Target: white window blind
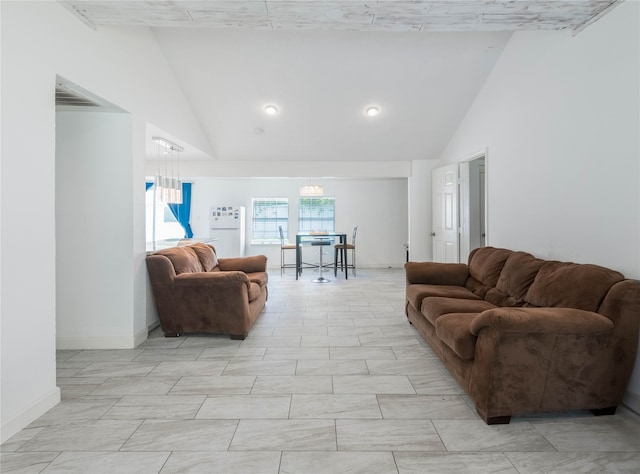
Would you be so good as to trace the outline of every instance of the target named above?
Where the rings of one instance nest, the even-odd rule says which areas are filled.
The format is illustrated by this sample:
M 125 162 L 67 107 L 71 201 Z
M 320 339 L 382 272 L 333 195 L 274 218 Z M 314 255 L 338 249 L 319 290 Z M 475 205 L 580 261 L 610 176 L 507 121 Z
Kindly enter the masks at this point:
M 327 197 L 299 197 L 299 211 L 298 228 L 300 232 L 320 231 L 335 232 L 335 198 Z
M 281 225 L 286 239 L 288 235 L 288 198 L 254 198 L 252 201 L 252 243 L 280 243 L 280 237 L 278 227 Z

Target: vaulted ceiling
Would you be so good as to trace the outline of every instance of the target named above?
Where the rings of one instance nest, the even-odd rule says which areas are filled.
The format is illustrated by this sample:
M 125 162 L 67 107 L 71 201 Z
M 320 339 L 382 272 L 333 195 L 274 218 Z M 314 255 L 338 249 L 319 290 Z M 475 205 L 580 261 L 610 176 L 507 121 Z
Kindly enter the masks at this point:
M 124 1 L 65 1 L 60 2 L 92 28 L 151 28 L 211 144 L 216 160 L 349 160 L 360 161 L 436 159 L 452 136 L 514 31 L 523 30 L 564 30 L 556 34 L 576 34 L 610 10 L 618 0 L 400 0 Z M 202 156 L 186 143 L 184 158 Z M 364 110 L 373 105 L 379 108 L 379 115 L 370 118 Z M 279 111 L 274 115 L 265 114 L 264 107 L 272 103 Z

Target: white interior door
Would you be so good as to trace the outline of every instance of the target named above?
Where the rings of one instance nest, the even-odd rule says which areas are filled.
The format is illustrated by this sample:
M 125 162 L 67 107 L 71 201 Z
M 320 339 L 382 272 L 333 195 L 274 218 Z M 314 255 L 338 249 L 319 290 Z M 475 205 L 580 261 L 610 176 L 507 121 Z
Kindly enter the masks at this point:
M 432 170 L 432 230 L 433 262 L 459 263 L 458 203 L 458 163 Z

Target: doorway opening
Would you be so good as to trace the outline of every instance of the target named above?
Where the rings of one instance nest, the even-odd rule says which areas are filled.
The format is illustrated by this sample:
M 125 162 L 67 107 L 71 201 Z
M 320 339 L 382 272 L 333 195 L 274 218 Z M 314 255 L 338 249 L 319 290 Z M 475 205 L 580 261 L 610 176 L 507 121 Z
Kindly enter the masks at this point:
M 460 164 L 460 183 L 459 187 L 460 197 L 460 262 L 466 262 L 470 251 L 479 247 L 483 247 L 487 245 L 487 157 L 486 149 Z
M 56 349 L 73 349 L 130 348 L 135 346 L 135 339 L 132 333 L 134 314 L 133 270 L 131 259 L 134 253 L 133 244 L 133 139 L 131 114 L 71 82 L 59 76 L 56 79 L 55 179 L 56 295 Z

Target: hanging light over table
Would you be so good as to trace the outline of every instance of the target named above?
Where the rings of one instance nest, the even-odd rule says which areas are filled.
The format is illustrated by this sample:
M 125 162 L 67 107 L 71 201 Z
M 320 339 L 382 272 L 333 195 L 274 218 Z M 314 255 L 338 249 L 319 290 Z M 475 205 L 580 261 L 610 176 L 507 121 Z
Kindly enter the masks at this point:
M 182 182 L 180 178 L 179 165 L 179 154 L 184 148 L 164 138 L 155 136 L 151 139 L 158 144 L 158 154 L 164 156 L 164 175 L 159 171 L 156 177 L 156 185 L 161 201 L 167 203 L 178 204 L 182 204 Z
M 310 185 L 304 185 L 299 188 L 299 195 L 303 197 L 320 197 L 324 196 L 324 187 L 320 185 L 314 185 L 308 184 Z

